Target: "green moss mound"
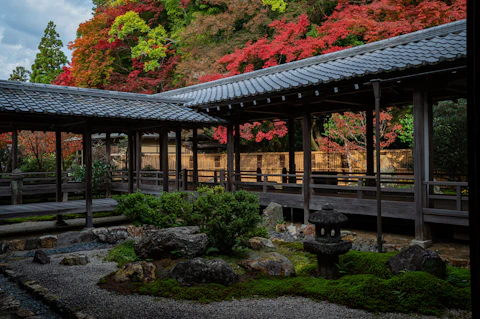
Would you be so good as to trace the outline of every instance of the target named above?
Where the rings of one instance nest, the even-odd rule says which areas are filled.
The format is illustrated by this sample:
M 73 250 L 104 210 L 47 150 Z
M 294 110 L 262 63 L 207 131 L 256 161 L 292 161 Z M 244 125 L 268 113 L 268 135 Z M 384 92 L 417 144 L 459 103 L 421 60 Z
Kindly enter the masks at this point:
M 105 258 L 105 261 L 113 262 L 117 262 L 119 267 L 122 267 L 124 264 L 138 260 L 134 250 L 134 240 L 127 240 L 110 250 Z
M 375 252 L 361 252 L 352 250 L 346 254 L 339 257 L 339 267 L 342 274 L 354 275 L 361 274 L 371 274 L 384 279 L 392 278 L 392 275 L 386 264 L 389 259 L 397 254 L 399 252 L 392 252 L 379 254 Z

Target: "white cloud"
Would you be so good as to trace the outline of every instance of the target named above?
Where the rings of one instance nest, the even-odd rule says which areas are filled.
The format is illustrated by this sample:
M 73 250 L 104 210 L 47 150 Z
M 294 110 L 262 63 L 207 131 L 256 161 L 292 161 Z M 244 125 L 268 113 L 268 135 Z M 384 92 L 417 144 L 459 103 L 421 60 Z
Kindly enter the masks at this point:
M 2 13 L 0 16 L 0 79 L 8 79 L 9 75 L 14 68 L 21 65 L 29 69 L 35 58 L 37 52 L 37 48 L 46 27 L 49 21 L 54 21 L 56 28 L 64 45 L 63 50 L 70 61 L 71 53 L 67 48 L 68 42 L 76 40 L 76 32 L 79 24 L 91 18 L 92 14 L 92 5 L 91 0 L 17 0 L 15 1 L 2 1 Z

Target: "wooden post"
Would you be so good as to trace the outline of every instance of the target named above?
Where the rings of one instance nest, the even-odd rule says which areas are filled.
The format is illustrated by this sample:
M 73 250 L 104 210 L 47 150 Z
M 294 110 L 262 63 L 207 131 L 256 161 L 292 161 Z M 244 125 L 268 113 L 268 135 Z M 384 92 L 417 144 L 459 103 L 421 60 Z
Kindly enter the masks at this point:
M 136 183 L 135 183 L 137 192 L 140 189 L 141 185 L 141 178 L 142 158 L 142 133 L 138 131 L 136 131 L 135 136 L 135 157 L 136 163 L 135 161 L 136 179 Z
M 176 151 L 176 156 L 175 183 L 175 187 L 178 192 L 180 189 L 181 180 L 180 180 L 182 165 L 181 158 L 182 160 L 182 153 L 181 144 L 182 140 L 181 135 L 181 130 L 180 128 L 176 130 L 176 137 L 175 135 L 176 141 L 175 147 Z
M 56 202 L 63 202 L 62 183 L 63 182 L 62 175 L 62 155 L 61 134 L 61 130 L 57 128 L 55 133 L 56 145 L 56 176 L 55 174 L 56 180 Z M 64 220 L 62 215 L 57 215 L 56 218 L 55 226 L 67 226 Z
M 374 144 L 373 111 L 371 107 L 367 107 L 366 111 L 366 171 L 368 176 L 374 176 Z M 372 185 L 370 184 L 367 182 L 368 185 Z M 369 181 L 371 180 L 366 180 Z
M 288 120 L 288 132 L 289 150 L 288 148 L 289 154 L 289 174 L 294 174 L 296 173 L 295 160 L 295 121 L 293 116 L 290 116 Z M 296 177 L 292 175 L 289 179 L 290 184 L 291 183 L 296 183 Z
M 311 192 L 310 185 L 312 165 L 311 152 L 311 130 L 312 126 L 311 115 L 309 108 L 303 111 L 303 123 L 302 132 L 303 142 L 304 164 L 303 189 L 304 205 L 304 224 L 308 224 L 308 219 L 310 211 L 310 196 Z
M 196 128 L 194 128 L 192 134 L 192 142 L 193 162 L 193 185 L 195 190 L 197 189 L 198 185 L 198 132 Z
M 182 169 L 182 186 L 181 190 L 183 191 L 187 191 L 188 189 L 188 170 L 186 169 Z
M 12 163 L 11 161 L 12 168 L 12 172 L 16 169 L 18 168 L 18 132 L 15 126 L 12 131 Z
M 106 155 L 105 153 L 106 159 L 106 164 L 110 166 L 111 164 L 111 145 L 110 134 L 108 131 L 106 134 Z M 106 194 L 106 198 L 110 198 L 111 196 L 111 188 L 112 180 L 111 175 L 112 177 L 112 172 L 109 168 L 109 174 L 108 172 L 109 180 L 107 186 Z
M 227 184 L 226 188 L 228 192 L 233 190 L 233 185 L 234 153 L 234 147 L 233 130 L 233 126 L 230 122 L 227 126 Z
M 430 170 L 430 156 L 426 154 L 430 152 L 429 130 L 428 117 L 430 99 L 425 92 L 419 89 L 415 89 L 413 95 L 414 138 L 414 172 L 415 228 L 415 240 L 411 243 L 417 244 L 425 248 L 429 247 L 432 243 L 427 232 L 427 228 L 424 221 L 423 209 L 426 204 L 426 187 L 422 184 L 425 180 L 430 178 L 429 174 Z
M 134 190 L 134 139 L 133 131 L 129 131 L 128 134 L 128 192 L 133 194 Z
M 375 104 L 375 123 L 376 121 L 375 129 L 376 139 L 375 143 L 376 161 L 376 184 L 377 218 L 377 250 L 379 253 L 383 252 L 383 242 L 382 219 L 382 213 L 381 190 L 381 168 L 380 153 L 381 149 L 380 144 L 380 127 L 381 91 L 380 82 L 376 81 L 372 83 L 374 92 Z
M 93 175 L 92 166 L 92 141 L 91 137 L 92 133 L 90 124 L 86 123 L 83 139 L 84 141 L 85 167 L 86 165 L 85 174 L 86 201 L 86 228 L 93 228 L 93 214 L 92 210 L 93 192 L 92 179 Z
M 23 192 L 23 178 L 24 178 L 21 171 L 18 168 L 14 170 L 10 176 L 11 200 L 11 204 L 13 205 L 17 205 L 22 204 Z
M 235 161 L 235 176 L 234 180 L 236 181 L 240 181 L 241 179 L 241 175 L 240 177 L 241 171 L 241 163 L 240 142 L 240 126 L 237 122 L 235 125 L 234 145 Z
M 160 135 L 161 145 L 161 163 L 162 173 L 163 191 L 168 193 L 169 189 L 169 181 L 168 148 L 168 131 L 163 129 Z

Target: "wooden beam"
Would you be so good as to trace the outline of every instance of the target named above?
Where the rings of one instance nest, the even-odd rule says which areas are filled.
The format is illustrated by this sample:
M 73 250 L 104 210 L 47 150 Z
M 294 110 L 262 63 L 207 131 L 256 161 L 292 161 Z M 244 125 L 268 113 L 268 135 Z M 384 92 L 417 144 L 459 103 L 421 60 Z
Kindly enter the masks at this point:
M 106 135 L 106 143 L 105 141 L 106 149 L 106 155 L 105 153 L 106 160 L 106 164 L 110 166 L 111 164 L 111 143 L 110 132 L 107 132 Z M 107 187 L 106 194 L 106 198 L 110 198 L 111 196 L 111 191 L 110 187 Z M 111 170 L 109 170 L 110 186 L 111 184 Z
M 425 120 L 425 92 L 419 89 L 415 89 L 413 95 L 413 106 L 414 128 L 414 187 L 415 191 L 414 195 L 415 205 L 415 240 L 424 242 L 428 240 L 426 227 L 424 221 L 424 216 L 423 214 L 425 189 L 423 182 L 426 175 L 425 158 Z
M 176 142 L 175 146 L 176 154 L 176 162 L 175 176 L 176 174 L 175 183 L 175 187 L 178 192 L 180 190 L 181 178 L 180 179 L 182 169 L 182 165 L 181 161 L 182 157 L 182 152 L 181 147 L 182 139 L 181 135 L 182 131 L 181 129 L 177 129 L 176 132 L 175 140 Z
M 240 142 L 240 124 L 236 123 L 235 126 L 234 144 L 235 162 L 235 173 L 236 175 L 235 180 L 240 180 L 241 167 L 241 163 Z
M 55 136 L 56 152 L 55 156 L 56 164 L 56 175 L 55 173 L 56 181 L 56 202 L 63 202 L 62 181 L 62 150 L 61 129 L 57 128 Z M 63 217 L 60 213 L 56 218 L 55 226 L 64 226 L 68 225 L 63 221 Z
M 295 174 L 296 170 L 295 163 L 295 119 L 293 115 L 290 115 L 288 119 L 288 140 L 289 144 L 288 148 L 289 154 L 289 174 Z M 292 177 L 288 179 L 290 183 L 296 183 L 296 178 Z
M 310 110 L 306 109 L 303 114 L 303 125 L 302 129 L 304 161 L 303 193 L 304 203 L 303 202 L 304 214 L 304 224 L 308 224 L 308 219 L 310 212 L 310 200 L 311 192 L 310 185 L 312 165 L 311 150 L 311 134 L 312 122 Z
M 233 180 L 234 160 L 234 147 L 233 128 L 233 124 L 229 123 L 227 126 L 227 191 L 232 191 L 233 189 Z
M 380 81 L 372 82 L 374 94 L 375 102 L 375 121 L 376 123 L 375 128 L 376 142 L 375 140 L 376 162 L 376 194 L 377 216 L 377 251 L 382 254 L 383 250 L 382 210 L 381 183 L 381 169 L 380 152 L 381 148 L 380 139 L 380 120 L 381 98 L 381 92 Z
M 85 167 L 85 178 L 86 200 L 86 228 L 93 228 L 93 213 L 92 209 L 93 193 L 93 188 L 92 184 L 93 180 L 92 159 L 92 148 L 91 127 L 88 122 L 85 126 L 84 136 L 83 137 L 84 141 Z
M 12 158 L 11 163 L 12 167 L 12 171 L 18 168 L 18 132 L 16 127 L 13 127 L 12 134 Z
M 194 189 L 197 189 L 198 185 L 198 131 L 195 127 L 192 131 L 192 138 L 193 166 L 193 181 Z
M 136 131 L 135 134 L 135 163 L 136 179 L 136 183 L 135 183 L 137 192 L 140 189 L 141 185 L 141 178 L 142 158 L 142 150 L 141 152 L 142 146 L 142 134 L 140 131 Z
M 128 136 L 128 192 L 133 194 L 134 190 L 134 164 L 135 166 L 134 157 L 134 133 L 133 131 L 129 131 Z
M 372 176 L 374 175 L 374 129 L 373 110 L 371 107 L 367 107 L 365 111 L 366 113 L 366 167 L 367 175 Z
M 162 169 L 163 191 L 168 193 L 169 189 L 169 175 L 168 154 L 168 131 L 163 129 L 160 135 L 161 143 L 161 165 Z

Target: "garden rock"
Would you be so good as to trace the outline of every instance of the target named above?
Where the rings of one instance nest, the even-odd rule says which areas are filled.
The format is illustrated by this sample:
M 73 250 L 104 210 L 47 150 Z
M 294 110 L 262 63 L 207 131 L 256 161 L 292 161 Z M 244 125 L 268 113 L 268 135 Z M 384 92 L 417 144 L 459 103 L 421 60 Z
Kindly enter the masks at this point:
M 275 250 L 275 246 L 273 244 L 271 240 L 265 238 L 259 237 L 254 237 L 249 239 L 249 246 L 254 250 Z
M 297 229 L 295 225 L 293 225 L 293 224 L 289 226 L 288 225 L 287 230 L 290 234 L 291 235 L 295 237 L 298 235 Z
M 150 258 L 156 260 L 167 258 L 173 259 L 181 257 L 186 257 L 191 258 L 199 256 L 205 253 L 208 242 L 208 235 L 201 233 L 199 227 L 194 226 L 192 227 L 179 227 L 163 229 L 148 230 L 134 245 L 135 253 L 141 258 Z
M 87 256 L 85 255 L 69 255 L 71 256 L 66 256 L 60 263 L 60 264 L 68 266 L 81 265 L 85 265 L 89 263 L 89 260 Z
M 51 235 L 44 235 L 46 236 L 42 236 L 38 239 L 40 239 L 40 247 L 43 248 L 51 248 L 56 247 L 57 243 L 57 236 Z
M 156 277 L 155 274 L 156 269 L 155 265 L 149 262 L 134 262 L 126 264 L 123 267 L 117 271 L 114 276 L 114 282 L 121 283 L 129 281 L 134 282 L 138 282 L 149 283 L 154 281 Z
M 32 250 L 40 248 L 40 239 L 38 238 L 29 238 L 25 240 L 25 245 L 24 250 Z
M 21 251 L 25 250 L 26 241 L 24 240 L 12 240 L 8 242 L 8 249 L 11 251 Z
M 311 236 L 315 237 L 315 226 L 313 225 L 306 225 L 306 226 L 303 230 L 302 232 L 303 236 Z
M 128 238 L 127 226 L 115 226 L 117 227 L 103 228 L 98 228 L 93 230 L 93 233 L 96 239 L 100 242 L 102 242 L 112 244 L 122 241 Z
M 264 253 L 256 252 L 252 252 L 247 255 L 245 259 L 239 261 L 238 264 L 242 267 L 250 271 L 254 271 L 263 274 L 273 276 L 290 276 L 295 275 L 295 269 L 293 263 L 289 259 L 282 255 L 276 252 Z
M 264 225 L 267 230 L 275 230 L 277 225 L 279 221 L 283 221 L 284 220 L 283 213 L 283 208 L 280 204 L 273 202 L 272 202 L 264 209 L 263 214 L 263 221 Z
M 235 272 L 225 261 L 218 259 L 206 260 L 202 258 L 194 258 L 194 259 L 179 263 L 171 270 L 171 277 L 177 280 L 181 285 L 190 285 L 214 283 L 221 284 L 225 286 L 228 286 L 238 281 L 238 276 Z
M 33 260 L 33 262 L 41 264 L 46 264 L 50 263 L 50 258 L 45 252 L 41 250 L 37 250 L 35 253 Z
M 287 231 L 287 228 L 286 224 L 277 224 L 275 227 L 275 231 L 279 233 L 282 233 Z
M 8 249 L 8 245 L 6 241 L 2 241 L 0 244 L 0 254 L 2 254 L 6 252 L 7 252 Z
M 126 229 L 128 236 L 132 238 L 136 238 L 142 236 L 142 235 L 144 231 L 142 227 L 134 226 L 127 226 L 127 229 Z
M 446 274 L 446 263 L 441 259 L 437 253 L 431 250 L 425 249 L 417 245 L 413 245 L 388 260 L 387 265 L 392 274 L 396 275 L 404 270 L 411 271 L 424 271 L 441 278 L 445 278 Z

